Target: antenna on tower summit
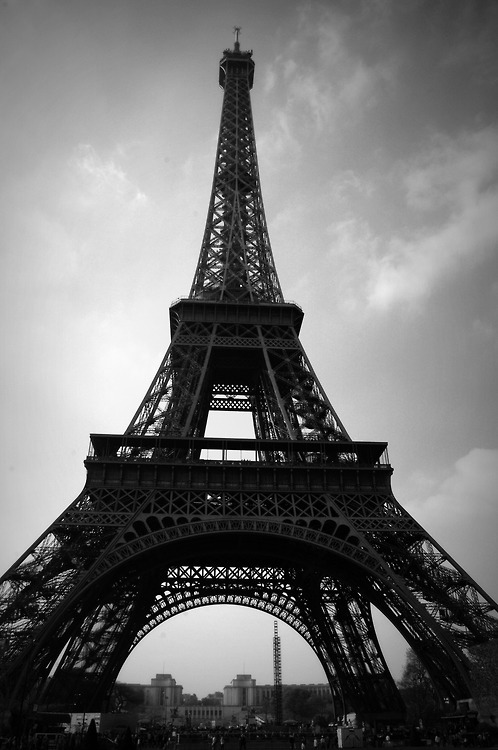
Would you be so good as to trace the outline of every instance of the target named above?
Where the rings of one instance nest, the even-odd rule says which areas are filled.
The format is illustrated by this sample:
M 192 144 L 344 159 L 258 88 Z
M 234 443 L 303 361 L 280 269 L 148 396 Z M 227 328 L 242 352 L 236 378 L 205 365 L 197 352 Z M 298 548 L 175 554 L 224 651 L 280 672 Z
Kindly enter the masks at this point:
M 235 26 L 234 29 L 235 38 L 234 47 L 234 51 L 236 52 L 240 52 L 239 33 L 240 35 L 241 27 Z

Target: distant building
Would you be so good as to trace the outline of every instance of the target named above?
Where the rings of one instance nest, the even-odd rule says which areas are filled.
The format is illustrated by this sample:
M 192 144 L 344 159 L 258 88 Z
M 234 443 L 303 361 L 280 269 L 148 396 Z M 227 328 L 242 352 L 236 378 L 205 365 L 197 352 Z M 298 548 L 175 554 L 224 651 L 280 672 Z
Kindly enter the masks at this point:
M 257 685 L 256 680 L 249 674 L 239 674 L 220 692 L 213 693 L 194 703 L 192 694 L 183 695 L 183 687 L 177 684 L 171 674 L 156 674 L 149 685 L 142 686 L 144 695 L 144 702 L 139 711 L 139 718 L 141 722 L 158 726 L 163 726 L 173 723 L 184 727 L 243 726 L 262 723 L 273 720 L 273 704 L 274 684 Z M 297 688 L 305 690 L 332 703 L 331 691 L 328 684 L 293 684 L 282 686 L 284 691 Z
M 166 724 L 170 722 L 176 717 L 183 702 L 183 687 L 176 684 L 176 681 L 171 674 L 156 674 L 156 677 L 151 679 L 151 684 L 148 686 L 144 686 L 144 712 L 148 719 L 160 724 Z
M 252 678 L 250 674 L 239 674 L 229 685 L 224 687 L 223 692 L 223 705 L 237 707 L 253 707 L 257 705 L 257 693 L 256 680 Z

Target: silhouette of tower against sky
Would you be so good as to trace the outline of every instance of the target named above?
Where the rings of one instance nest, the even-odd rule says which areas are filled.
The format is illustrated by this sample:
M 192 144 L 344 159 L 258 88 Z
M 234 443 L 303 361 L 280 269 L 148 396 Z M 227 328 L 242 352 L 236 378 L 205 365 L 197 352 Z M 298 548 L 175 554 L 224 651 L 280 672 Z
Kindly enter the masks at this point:
M 307 641 L 320 661 L 332 690 L 338 716 L 354 710 L 365 720 L 401 718 L 405 709 L 380 647 L 372 617 L 372 605 L 392 622 L 427 667 L 441 701 L 455 702 L 471 693 L 465 649 L 498 636 L 497 605 L 393 497 L 386 442 L 355 442 L 347 432 L 315 374 L 299 338 L 303 314 L 299 306 L 284 300 L 273 258 L 262 200 L 250 99 L 254 73 L 252 52 L 240 50 L 237 30 L 234 48 L 223 52 L 218 80 L 224 93 L 212 189 L 202 245 L 189 296 L 171 304 L 171 344 L 143 400 L 123 434 L 92 434 L 84 490 L 0 580 L 1 692 L 11 707 L 23 710 L 29 700 L 41 706 L 81 705 L 86 711 L 105 708 L 118 673 L 133 648 L 158 625 L 180 613 L 210 604 L 237 604 L 259 609 L 290 625 Z M 246 412 L 253 416 L 253 438 L 217 438 L 205 436 L 208 414 L 215 412 Z

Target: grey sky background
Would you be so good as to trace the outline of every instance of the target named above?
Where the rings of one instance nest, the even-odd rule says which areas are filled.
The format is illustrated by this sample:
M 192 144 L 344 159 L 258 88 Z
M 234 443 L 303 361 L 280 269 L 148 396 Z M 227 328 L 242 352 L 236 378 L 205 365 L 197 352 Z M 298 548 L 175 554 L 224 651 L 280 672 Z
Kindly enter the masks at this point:
M 0 9 L 0 225 L 2 331 L 1 570 L 6 570 L 82 490 L 89 432 L 123 432 L 139 404 L 169 343 L 169 303 L 188 294 L 198 257 L 210 192 L 222 99 L 217 68 L 223 49 L 233 46 L 233 25 L 242 26 L 241 47 L 254 50 L 256 70 L 252 100 L 264 200 L 273 250 L 284 294 L 306 311 L 301 340 L 339 416 L 355 440 L 388 440 L 396 498 L 488 593 L 498 599 L 498 397 L 498 62 L 498 5 L 495 1 L 277 0 L 3 0 Z M 260 683 L 272 682 L 273 618 L 254 611 L 218 606 L 179 616 L 146 638 L 125 665 L 120 679 L 147 682 L 158 672 L 170 672 L 185 689 L 201 696 L 227 685 L 239 672 L 251 673 Z M 321 682 L 325 678 L 317 660 L 298 635 L 281 623 L 283 682 Z M 396 678 L 403 664 L 405 644 L 383 623 L 380 633 Z

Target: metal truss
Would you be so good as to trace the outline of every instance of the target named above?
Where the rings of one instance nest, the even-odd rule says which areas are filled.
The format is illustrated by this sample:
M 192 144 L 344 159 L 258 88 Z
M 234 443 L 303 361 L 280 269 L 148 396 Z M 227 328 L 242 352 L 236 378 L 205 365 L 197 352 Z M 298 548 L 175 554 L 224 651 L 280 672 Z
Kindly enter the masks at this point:
M 190 294 L 192 298 L 219 300 L 284 302 L 272 254 L 263 205 L 257 160 L 250 96 L 254 65 L 251 52 L 227 52 L 220 64 L 220 83 L 225 88 L 211 197 L 205 231 L 195 277 Z
M 274 693 L 273 697 L 274 707 L 275 723 L 280 726 L 283 720 L 282 707 L 282 683 L 281 660 L 281 641 L 278 632 L 278 624 L 275 620 L 274 625 L 273 652 L 274 680 Z
M 255 434 L 257 438 L 276 439 L 283 438 L 321 440 L 341 440 L 350 438 L 317 378 L 300 342 L 295 323 L 301 316 L 297 306 L 288 305 L 289 319 L 287 323 L 272 324 L 273 310 L 259 311 L 257 318 L 269 321 L 264 325 L 236 321 L 216 322 L 183 320 L 189 315 L 191 306 L 179 302 L 174 308 L 172 316 L 174 333 L 171 345 L 144 399 L 126 432 L 139 435 L 203 435 L 209 411 L 251 411 L 254 417 Z M 218 304 L 203 305 L 202 314 L 216 317 L 221 312 Z M 245 312 L 250 319 L 251 308 L 248 304 Z M 234 312 L 224 309 L 227 315 Z
M 354 709 L 365 719 L 396 720 L 404 709 L 379 645 L 371 613 L 374 606 L 394 624 L 428 669 L 442 702 L 471 695 L 466 648 L 498 636 L 498 606 L 398 503 L 392 494 L 386 444 L 352 442 L 314 372 L 298 337 L 303 315 L 298 305 L 284 302 L 273 263 L 261 196 L 249 95 L 253 79 L 252 53 L 239 52 L 238 43 L 221 60 L 220 82 L 225 91 L 211 200 L 202 247 L 190 296 L 170 306 L 171 346 L 124 435 L 92 435 L 84 490 L 0 580 L 0 691 L 8 705 L 21 709 L 28 703 L 74 707 L 76 695 L 87 710 L 104 707 L 120 668 L 133 649 L 154 628 L 182 612 L 213 604 L 235 604 L 259 609 L 289 624 L 308 642 L 322 664 L 339 714 Z M 255 437 L 235 439 L 208 438 L 205 433 L 210 411 L 239 411 L 252 413 Z
M 135 645 L 157 625 L 183 611 L 210 604 L 237 604 L 258 608 L 286 622 L 307 640 L 322 663 L 339 707 L 353 706 L 364 715 L 384 715 L 401 710 L 395 687 L 380 651 L 369 609 L 373 604 L 388 617 L 425 660 L 442 698 L 462 696 L 468 686 L 463 648 L 498 635 L 496 606 L 397 503 L 389 489 L 390 466 L 380 462 L 381 448 L 367 444 L 296 441 L 276 444 L 281 461 L 229 461 L 230 441 L 138 438 L 134 436 L 93 436 L 95 451 L 87 461 L 87 488 L 2 580 L 0 625 L 6 643 L 2 662 L 12 691 L 26 680 L 25 665 L 39 681 L 57 666 L 51 685 L 52 699 L 69 689 L 104 702 L 120 667 Z M 199 442 L 219 451 L 220 460 L 184 458 L 197 454 Z M 156 460 L 154 452 L 160 449 L 177 460 Z M 140 444 L 136 454 L 150 454 L 150 459 L 130 457 L 133 444 Z M 213 565 L 216 555 L 230 562 Z M 180 563 L 193 557 L 197 564 Z

